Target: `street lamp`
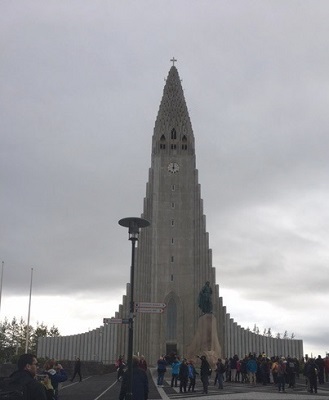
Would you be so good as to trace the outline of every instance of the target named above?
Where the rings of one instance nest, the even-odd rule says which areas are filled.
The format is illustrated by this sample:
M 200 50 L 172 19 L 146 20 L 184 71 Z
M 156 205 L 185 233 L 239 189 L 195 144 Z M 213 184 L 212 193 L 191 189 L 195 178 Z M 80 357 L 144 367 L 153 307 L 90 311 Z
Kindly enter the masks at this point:
M 126 400 L 132 400 L 132 383 L 133 379 L 132 368 L 133 344 L 133 328 L 134 306 L 134 275 L 135 253 L 135 249 L 136 241 L 138 241 L 139 232 L 140 228 L 148 227 L 151 223 L 145 219 L 134 217 L 122 218 L 118 223 L 122 226 L 129 228 L 129 240 L 131 240 L 132 246 L 131 264 L 130 277 L 130 310 L 129 319 L 128 342 L 128 382 L 126 396 Z

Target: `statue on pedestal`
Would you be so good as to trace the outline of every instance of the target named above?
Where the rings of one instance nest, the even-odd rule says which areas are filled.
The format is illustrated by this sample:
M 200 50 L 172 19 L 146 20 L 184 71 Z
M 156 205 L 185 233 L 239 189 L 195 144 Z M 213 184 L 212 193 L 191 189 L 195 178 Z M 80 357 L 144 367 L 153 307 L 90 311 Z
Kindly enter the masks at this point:
M 208 281 L 207 281 L 204 286 L 201 290 L 199 294 L 198 303 L 198 305 L 201 310 L 203 314 L 208 314 L 212 313 L 212 307 L 213 309 L 211 295 L 212 297 L 212 290 L 210 286 L 210 282 Z

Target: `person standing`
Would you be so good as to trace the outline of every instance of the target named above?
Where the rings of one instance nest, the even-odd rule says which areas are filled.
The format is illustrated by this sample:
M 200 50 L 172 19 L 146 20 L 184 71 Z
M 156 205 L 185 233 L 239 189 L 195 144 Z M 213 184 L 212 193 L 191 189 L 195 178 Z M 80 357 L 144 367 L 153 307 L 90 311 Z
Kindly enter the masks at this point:
M 209 380 L 209 376 L 211 373 L 211 369 L 209 364 L 206 358 L 207 357 L 203 355 L 200 359 L 201 359 L 200 375 L 203 386 L 203 394 L 207 394 L 208 392 Z
M 158 375 L 157 384 L 158 386 L 163 387 L 164 377 L 166 371 L 166 367 L 167 363 L 164 356 L 161 356 L 157 362 L 157 369 Z
M 189 383 L 188 390 L 189 392 L 192 388 L 192 392 L 195 392 L 196 376 L 198 374 L 195 368 L 192 360 L 191 359 L 188 365 L 189 377 Z
M 145 371 L 138 366 L 139 362 L 139 358 L 137 356 L 133 356 L 132 361 L 132 388 L 131 386 L 132 394 L 132 400 L 147 400 L 148 398 L 149 388 L 147 375 Z M 124 400 L 126 396 L 128 388 L 128 380 L 130 376 L 129 371 L 124 371 L 119 397 L 119 400 Z
M 310 393 L 317 393 L 317 380 L 318 372 L 317 365 L 314 360 L 315 359 L 310 358 L 305 365 L 304 373 L 308 380 L 309 385 L 309 389 L 308 389 Z
M 256 383 L 257 363 L 254 356 L 252 355 L 250 355 L 249 359 L 247 362 L 246 366 L 250 384 L 255 386 L 256 384 Z
M 74 365 L 74 371 L 73 376 L 71 380 L 72 383 L 76 375 L 80 376 L 79 377 L 79 378 L 80 383 L 82 381 L 81 368 L 81 363 L 80 358 L 77 357 Z
M 237 368 L 237 364 L 239 359 L 237 355 L 235 354 L 231 360 L 231 382 L 235 382 L 236 380 Z
M 124 361 L 123 355 L 122 357 L 121 354 L 115 364 L 115 366 L 117 369 L 117 382 L 119 382 L 124 373 L 124 369 L 126 365 Z
M 325 370 L 325 381 L 328 382 L 329 382 L 329 354 L 327 354 L 325 360 L 324 358 Z
M 318 383 L 320 384 L 324 384 L 324 377 L 325 363 L 321 356 L 322 355 L 318 355 L 318 357 L 315 361 L 316 366 L 317 364 L 318 376 Z
M 39 400 L 47 400 L 45 388 L 43 384 L 39 382 L 35 379 L 37 372 L 38 361 L 35 355 L 29 353 L 25 353 L 20 356 L 17 364 L 18 370 L 13 373 L 10 377 L 11 383 L 16 384 L 16 383 L 22 385 L 24 389 L 23 388 L 24 399 Z
M 49 377 L 51 381 L 51 383 L 54 389 L 54 399 L 57 400 L 59 395 L 60 385 L 60 384 L 68 379 L 67 373 L 66 372 L 60 363 L 58 363 L 54 360 L 50 360 L 46 363 L 45 368 L 45 372 Z
M 221 358 L 219 358 L 216 364 L 217 371 L 217 375 L 218 387 L 219 389 L 223 389 L 224 374 L 226 370 L 225 366 L 222 362 Z M 216 381 L 216 379 L 214 380 Z M 216 384 L 216 382 L 214 383 Z
M 286 364 L 284 359 L 282 357 L 278 362 L 277 373 L 278 387 L 278 391 L 281 392 L 285 392 L 285 382 L 286 368 Z
M 186 394 L 187 388 L 188 378 L 189 374 L 188 367 L 186 359 L 183 359 L 182 363 L 180 365 L 179 372 L 180 388 L 180 392 L 183 392 L 183 390 Z
M 177 384 L 179 373 L 181 363 L 179 359 L 177 358 L 175 358 L 174 363 L 173 361 L 171 368 L 172 366 L 172 372 L 171 387 L 177 387 Z

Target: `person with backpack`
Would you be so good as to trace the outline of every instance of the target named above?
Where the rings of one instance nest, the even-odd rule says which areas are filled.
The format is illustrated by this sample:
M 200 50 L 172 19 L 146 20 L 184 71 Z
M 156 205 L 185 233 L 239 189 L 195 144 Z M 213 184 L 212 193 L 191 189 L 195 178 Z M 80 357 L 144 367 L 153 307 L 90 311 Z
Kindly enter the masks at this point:
M 285 385 L 286 367 L 286 362 L 284 358 L 285 357 L 281 357 L 278 362 L 277 373 L 278 387 L 278 391 L 281 392 L 285 392 Z
M 288 387 L 291 388 L 295 388 L 296 376 L 296 366 L 293 359 L 288 357 L 286 367 L 287 379 Z
M 7 388 L 13 392 L 19 393 L 20 391 L 22 394 L 22 399 L 37 400 L 47 400 L 45 386 L 37 380 L 35 378 L 37 374 L 38 363 L 37 359 L 35 355 L 29 353 L 25 353 L 19 357 L 17 365 L 18 369 L 10 376 Z M 1 392 L 1 397 L 4 397 L 4 392 Z M 8 397 L 5 398 L 10 399 L 8 391 Z

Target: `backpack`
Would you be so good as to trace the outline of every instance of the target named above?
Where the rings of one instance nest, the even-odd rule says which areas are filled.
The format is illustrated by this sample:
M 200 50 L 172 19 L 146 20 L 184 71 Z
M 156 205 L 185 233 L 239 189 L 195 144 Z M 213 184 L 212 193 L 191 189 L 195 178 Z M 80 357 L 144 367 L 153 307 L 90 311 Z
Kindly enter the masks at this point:
M 24 398 L 24 388 L 28 385 L 23 385 L 17 382 L 13 382 L 11 378 L 9 377 L 3 377 L 1 378 L 0 379 L 0 396 L 1 400 L 23 400 Z

